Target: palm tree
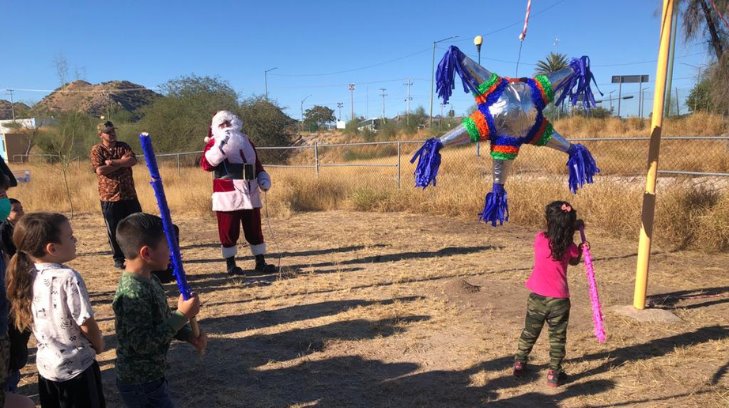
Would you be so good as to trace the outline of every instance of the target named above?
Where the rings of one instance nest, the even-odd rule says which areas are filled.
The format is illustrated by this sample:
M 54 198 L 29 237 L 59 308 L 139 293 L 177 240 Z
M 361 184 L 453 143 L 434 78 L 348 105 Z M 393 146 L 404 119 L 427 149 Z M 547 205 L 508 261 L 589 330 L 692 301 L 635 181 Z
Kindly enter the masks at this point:
M 717 61 L 721 61 L 721 57 L 729 44 L 729 27 L 722 26 L 722 22 L 720 17 L 717 12 L 725 13 L 729 14 L 729 0 L 714 0 L 711 5 L 709 0 L 684 0 L 685 8 L 683 11 L 682 28 L 685 40 L 688 41 L 701 37 L 708 37 L 707 42 L 714 51 Z
M 538 61 L 536 67 L 535 71 L 535 75 L 547 75 L 560 70 L 561 69 L 568 67 L 569 64 L 566 55 L 552 52 L 543 60 Z

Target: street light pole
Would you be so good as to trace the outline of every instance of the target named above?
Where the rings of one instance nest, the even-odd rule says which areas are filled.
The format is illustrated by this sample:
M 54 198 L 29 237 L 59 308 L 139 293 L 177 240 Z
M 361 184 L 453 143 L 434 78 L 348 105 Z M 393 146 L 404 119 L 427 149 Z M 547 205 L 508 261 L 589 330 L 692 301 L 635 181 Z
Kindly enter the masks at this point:
M 265 99 L 268 100 L 268 95 L 267 80 L 267 76 L 268 72 L 275 70 L 278 67 L 274 67 L 264 71 L 264 75 L 265 91 Z
M 483 39 L 481 35 L 479 35 L 475 37 L 473 41 L 475 46 L 476 46 L 478 55 L 478 63 L 480 66 L 481 52 L 481 48 L 483 41 Z
M 435 65 L 435 54 L 436 44 L 445 41 L 459 37 L 456 35 L 433 42 L 432 65 L 431 85 L 430 102 L 430 110 L 429 127 L 432 128 L 433 114 L 434 92 L 434 87 Z
M 641 119 L 645 116 L 644 114 L 644 110 L 643 106 L 645 99 L 644 95 L 643 94 L 644 92 L 649 90 L 647 87 L 646 89 L 642 89 L 641 93 L 640 110 Z
M 303 132 L 304 126 L 304 112 L 303 108 L 305 100 L 312 95 L 308 95 L 302 99 L 301 102 L 300 108 L 301 110 L 301 129 Z

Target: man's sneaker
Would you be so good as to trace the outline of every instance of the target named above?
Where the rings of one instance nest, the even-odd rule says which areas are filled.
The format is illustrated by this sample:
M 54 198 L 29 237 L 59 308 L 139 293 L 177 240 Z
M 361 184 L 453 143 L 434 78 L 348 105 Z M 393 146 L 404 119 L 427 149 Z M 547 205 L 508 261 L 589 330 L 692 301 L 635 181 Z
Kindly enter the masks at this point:
M 524 375 L 526 368 L 526 363 L 521 361 L 515 361 L 513 367 L 513 375 L 516 377 L 521 377 Z
M 566 374 L 562 370 L 558 371 L 550 369 L 547 374 L 547 385 L 550 387 L 557 387 L 561 385 L 565 382 L 566 378 Z
M 123 260 L 115 260 L 114 263 L 114 267 L 118 269 L 124 269 L 125 267 L 125 261 Z

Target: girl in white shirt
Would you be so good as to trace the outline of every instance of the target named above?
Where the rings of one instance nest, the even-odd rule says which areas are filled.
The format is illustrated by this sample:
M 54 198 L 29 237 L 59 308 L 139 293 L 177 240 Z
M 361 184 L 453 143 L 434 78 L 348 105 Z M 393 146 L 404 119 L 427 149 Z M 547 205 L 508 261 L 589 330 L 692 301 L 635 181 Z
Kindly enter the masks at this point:
M 11 303 L 11 313 L 19 330 L 31 327 L 37 342 L 36 364 L 39 374 L 38 382 L 41 407 L 105 407 L 100 371 L 95 355 L 104 349 L 103 336 L 95 320 L 85 284 L 79 273 L 63 264 L 76 258 L 76 240 L 69 222 L 65 216 L 55 213 L 31 213 L 22 218 L 14 230 L 13 238 L 18 250 L 9 263 L 7 273 L 7 296 Z

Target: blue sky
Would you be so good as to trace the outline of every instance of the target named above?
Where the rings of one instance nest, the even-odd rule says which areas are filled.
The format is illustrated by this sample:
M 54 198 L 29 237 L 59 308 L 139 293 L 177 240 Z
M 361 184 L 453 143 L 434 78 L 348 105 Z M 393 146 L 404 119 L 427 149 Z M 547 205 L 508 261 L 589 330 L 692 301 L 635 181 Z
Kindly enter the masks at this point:
M 485 36 L 480 58 L 483 66 L 502 75 L 514 77 L 526 0 L 457 2 L 425 0 L 415 1 L 263 1 L 249 2 L 227 1 L 66 1 L 0 0 L 0 25 L 4 39 L 0 45 L 0 99 L 9 99 L 8 89 L 14 89 L 14 100 L 36 102 L 60 84 L 55 61 L 62 57 L 67 62 L 69 79 L 83 79 L 93 83 L 114 80 L 128 80 L 153 89 L 166 81 L 191 74 L 218 77 L 228 82 L 242 98 L 265 94 L 264 71 L 277 67 L 267 74 L 269 98 L 279 103 L 290 116 L 299 119 L 302 106 L 324 105 L 333 108 L 338 117 L 337 101 L 343 103 L 342 117 L 349 120 L 351 105 L 347 84 L 355 82 L 354 105 L 355 114 L 374 118 L 383 112 L 383 87 L 386 116 L 406 111 L 407 79 L 411 79 L 411 109 L 422 106 L 429 111 L 433 42 L 451 36 L 459 37 L 436 45 L 436 63 L 451 43 L 477 59 L 473 38 L 478 34 Z M 607 97 L 610 90 L 617 97 L 617 87 L 609 82 L 612 75 L 649 74 L 652 82 L 655 78 L 661 1 L 626 1 L 533 0 L 528 32 L 522 48 L 519 76 L 532 75 L 535 63 L 553 50 L 574 57 L 589 55 L 598 84 Z M 682 102 L 695 82 L 699 66 L 709 63 L 709 54 L 704 43 L 688 44 L 678 39 L 673 83 Z M 622 115 L 637 115 L 638 84 L 623 85 L 623 94 L 636 96 L 622 102 Z M 474 100 L 457 88 L 450 105 L 459 115 L 467 111 Z M 654 82 L 647 84 L 645 113 L 650 113 Z M 436 98 L 433 114 L 440 114 L 440 105 Z

